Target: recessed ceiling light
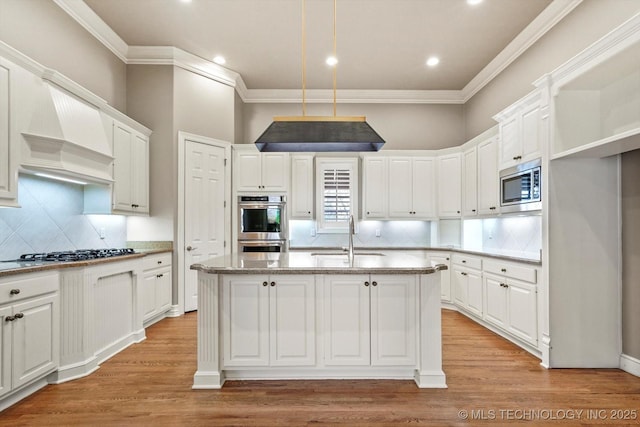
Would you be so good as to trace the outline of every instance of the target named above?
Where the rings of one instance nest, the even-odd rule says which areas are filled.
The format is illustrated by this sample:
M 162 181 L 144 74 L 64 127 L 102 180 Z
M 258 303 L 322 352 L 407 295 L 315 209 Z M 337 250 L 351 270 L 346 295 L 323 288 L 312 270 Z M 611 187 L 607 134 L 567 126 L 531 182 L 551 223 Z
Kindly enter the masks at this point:
M 483 0 L 467 0 L 467 3 L 470 5 L 476 5 L 482 3 Z
M 190 3 L 193 1 L 191 0 L 180 0 L 180 2 L 185 3 Z
M 429 67 L 433 67 L 439 64 L 440 61 L 438 57 L 433 56 L 429 58 L 428 59 L 426 63 Z
M 337 65 L 338 61 L 336 57 L 331 56 L 326 59 L 326 64 L 330 66 L 334 66 Z
M 213 62 L 220 65 L 224 65 L 226 63 L 226 59 L 222 56 L 218 55 L 213 58 Z

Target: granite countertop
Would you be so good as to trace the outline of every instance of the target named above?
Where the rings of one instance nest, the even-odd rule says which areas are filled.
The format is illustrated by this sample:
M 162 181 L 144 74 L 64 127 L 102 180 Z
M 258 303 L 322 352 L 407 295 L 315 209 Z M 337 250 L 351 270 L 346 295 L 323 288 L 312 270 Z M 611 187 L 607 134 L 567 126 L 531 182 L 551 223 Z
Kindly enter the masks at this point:
M 434 246 L 432 247 L 359 247 L 355 250 L 368 251 L 425 251 L 423 252 L 445 251 L 461 253 L 499 259 L 524 263 L 541 266 L 543 262 L 539 259 L 523 256 L 513 255 L 512 251 L 509 253 L 494 251 L 487 251 L 466 249 L 447 246 Z M 333 247 L 291 247 L 290 252 L 305 251 L 315 251 L 319 252 L 326 251 L 339 251 L 343 248 Z
M 346 253 L 308 252 L 293 251 L 282 253 L 253 253 L 237 254 L 215 257 L 203 263 L 191 265 L 191 269 L 214 274 L 367 274 L 371 273 L 380 274 L 428 274 L 447 269 L 446 265 L 439 265 L 434 267 L 423 257 L 397 252 L 388 252 L 384 254 L 373 251 L 357 251 L 352 263 Z

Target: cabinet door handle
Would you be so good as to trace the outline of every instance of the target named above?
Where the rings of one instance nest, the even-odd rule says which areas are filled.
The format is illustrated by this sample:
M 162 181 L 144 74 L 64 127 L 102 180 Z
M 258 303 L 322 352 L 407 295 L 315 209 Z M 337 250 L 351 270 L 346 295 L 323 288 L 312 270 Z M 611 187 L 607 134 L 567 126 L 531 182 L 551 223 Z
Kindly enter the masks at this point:
M 472 209 L 472 212 L 476 212 L 476 209 Z
M 6 316 L 5 319 L 6 322 L 11 322 L 15 320 L 15 317 L 13 316 Z
M 14 315 L 15 319 L 20 319 L 24 317 L 24 314 L 22 313 L 18 313 Z
M 268 282 L 264 281 L 263 284 L 264 287 L 268 286 Z
M 157 264 L 162 264 L 162 261 L 157 261 Z
M 367 287 L 371 284 L 367 281 L 365 281 L 364 285 Z
M 378 285 L 376 281 L 373 281 L 372 284 L 372 286 L 377 286 Z
M 466 276 L 467 276 L 467 273 L 463 272 L 461 272 L 461 275 Z
M 501 268 L 501 272 L 506 273 L 507 272 L 506 268 Z
M 462 263 L 466 263 L 466 260 L 462 260 Z
M 164 276 L 164 272 L 163 274 L 157 274 L 156 277 L 158 278 L 162 278 Z
M 270 284 L 270 286 L 274 287 L 276 284 L 273 280 Z
M 311 214 L 311 211 L 308 211 L 308 214 Z
M 20 289 L 11 289 L 9 293 L 11 295 L 16 295 L 20 294 Z
M 462 212 L 458 210 L 457 213 L 458 214 L 460 214 Z
M 447 257 L 446 260 L 449 261 L 449 257 Z

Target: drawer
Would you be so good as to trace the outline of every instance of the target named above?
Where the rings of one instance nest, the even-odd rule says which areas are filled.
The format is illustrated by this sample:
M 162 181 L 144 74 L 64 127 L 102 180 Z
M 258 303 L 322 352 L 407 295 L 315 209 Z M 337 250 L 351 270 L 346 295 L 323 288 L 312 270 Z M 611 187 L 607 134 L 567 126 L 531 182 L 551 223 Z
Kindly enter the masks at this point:
M 49 293 L 56 292 L 59 288 L 59 276 L 58 272 L 49 272 L 45 274 L 37 273 L 20 275 L 5 279 L 0 282 L 0 304 L 5 304 Z
M 452 254 L 452 260 L 453 264 L 461 265 L 466 267 L 480 270 L 482 267 L 482 259 L 478 257 L 460 254 Z
M 492 260 L 484 259 L 484 271 L 503 276 L 531 283 L 537 283 L 537 271 L 534 267 L 496 260 Z
M 143 259 L 143 270 L 145 271 L 156 268 L 160 267 L 171 266 L 172 260 L 172 255 L 171 251 L 166 253 L 154 254 L 145 256 Z

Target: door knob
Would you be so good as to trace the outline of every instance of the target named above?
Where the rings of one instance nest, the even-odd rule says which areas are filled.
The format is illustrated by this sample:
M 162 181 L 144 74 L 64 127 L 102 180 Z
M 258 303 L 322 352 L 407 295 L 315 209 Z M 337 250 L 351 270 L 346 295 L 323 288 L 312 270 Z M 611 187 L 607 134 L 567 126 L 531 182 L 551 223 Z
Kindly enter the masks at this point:
M 188 251 L 191 251 L 197 249 L 196 247 L 193 247 L 189 245 L 189 246 L 186 247 L 187 252 Z

